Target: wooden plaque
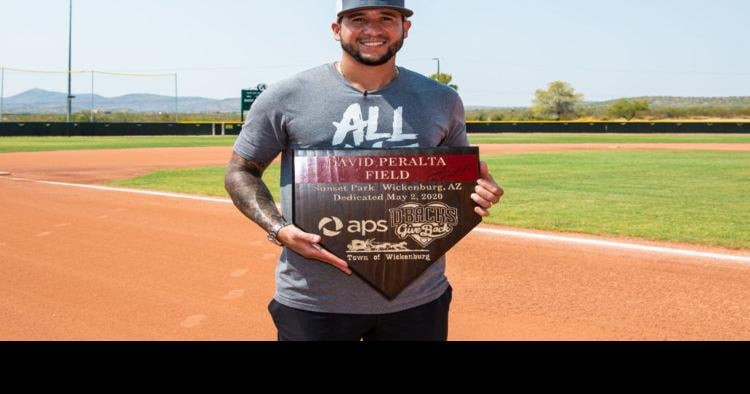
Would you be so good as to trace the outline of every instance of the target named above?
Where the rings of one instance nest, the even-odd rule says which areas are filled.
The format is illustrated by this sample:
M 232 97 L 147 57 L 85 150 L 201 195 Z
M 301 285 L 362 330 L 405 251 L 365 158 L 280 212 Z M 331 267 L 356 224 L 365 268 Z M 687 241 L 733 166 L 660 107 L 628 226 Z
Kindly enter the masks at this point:
M 295 149 L 294 156 L 293 223 L 304 231 L 321 235 L 321 246 L 349 263 L 351 270 L 390 300 L 394 298 L 482 221 L 481 217 L 474 212 L 475 203 L 470 198 L 479 177 L 479 150 L 475 147 L 457 148 L 363 149 Z

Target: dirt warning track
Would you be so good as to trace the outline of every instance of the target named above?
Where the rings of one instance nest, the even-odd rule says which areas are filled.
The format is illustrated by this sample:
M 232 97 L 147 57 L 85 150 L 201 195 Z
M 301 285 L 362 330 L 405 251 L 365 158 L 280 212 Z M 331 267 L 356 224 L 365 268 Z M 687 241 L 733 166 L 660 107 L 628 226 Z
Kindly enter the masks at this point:
M 122 176 L 136 160 L 143 168 L 165 164 L 140 158 L 127 162 L 124 150 L 121 163 L 105 166 L 106 162 L 87 166 L 80 151 L 81 163 L 71 161 L 64 171 L 52 161 L 32 168 L 16 164 L 11 177 L 0 177 L 0 320 L 0 339 L 225 339 L 274 340 L 275 332 L 266 308 L 274 289 L 274 267 L 280 250 L 264 240 L 264 234 L 226 202 L 183 199 L 160 195 L 144 195 L 22 180 L 24 170 L 30 178 L 77 182 Z M 451 340 L 550 339 L 750 339 L 750 264 L 592 245 L 474 232 L 448 254 L 448 275 L 454 288 L 450 332 Z M 226 163 L 230 148 L 210 148 L 195 160 L 210 166 Z M 179 153 L 172 151 L 168 157 L 179 166 L 195 166 L 195 162 L 185 163 L 197 152 Z M 12 161 L 0 154 L 0 169 Z M 705 250 L 719 253 L 748 254 L 722 250 Z

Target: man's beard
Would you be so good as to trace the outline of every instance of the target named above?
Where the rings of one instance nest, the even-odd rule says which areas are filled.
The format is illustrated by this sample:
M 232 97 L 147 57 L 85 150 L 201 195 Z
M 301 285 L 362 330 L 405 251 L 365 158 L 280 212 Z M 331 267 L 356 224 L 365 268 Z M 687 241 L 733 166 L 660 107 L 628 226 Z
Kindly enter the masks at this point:
M 388 51 L 381 57 L 377 59 L 365 59 L 362 55 L 356 48 L 356 42 L 353 44 L 348 44 L 341 40 L 341 45 L 342 49 L 360 63 L 369 66 L 380 66 L 387 63 L 389 61 L 395 56 L 402 47 L 404 42 L 404 35 L 400 39 L 388 47 Z

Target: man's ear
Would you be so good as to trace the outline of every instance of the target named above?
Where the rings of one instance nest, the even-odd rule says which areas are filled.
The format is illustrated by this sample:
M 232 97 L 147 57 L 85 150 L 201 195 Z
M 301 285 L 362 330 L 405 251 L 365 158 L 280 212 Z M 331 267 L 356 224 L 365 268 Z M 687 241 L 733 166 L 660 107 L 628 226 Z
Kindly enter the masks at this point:
M 403 36 L 404 38 L 408 38 L 408 33 L 411 27 L 412 23 L 410 20 L 406 19 L 405 19 L 403 23 L 403 29 L 404 33 Z
M 331 24 L 331 28 L 334 36 L 334 38 L 336 41 L 340 41 L 341 39 L 340 33 L 341 27 L 338 23 L 335 22 Z

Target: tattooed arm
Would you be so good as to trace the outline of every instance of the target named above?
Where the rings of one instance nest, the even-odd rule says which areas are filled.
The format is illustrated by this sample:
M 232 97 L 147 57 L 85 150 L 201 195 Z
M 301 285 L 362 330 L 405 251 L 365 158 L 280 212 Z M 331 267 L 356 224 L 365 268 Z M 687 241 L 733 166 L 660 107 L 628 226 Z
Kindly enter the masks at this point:
M 226 171 L 225 178 L 225 188 L 231 197 L 234 204 L 242 213 L 269 233 L 275 225 L 282 222 L 283 217 L 279 211 L 268 188 L 262 179 L 262 175 L 270 163 L 247 160 L 234 152 Z M 292 224 L 283 228 L 278 233 L 276 238 L 288 248 L 306 258 L 320 261 L 331 265 L 350 275 L 352 274 L 346 262 L 342 260 L 318 245 L 321 239 L 319 235 L 306 233 Z
M 279 212 L 268 188 L 262 180 L 262 175 L 270 163 L 264 163 L 246 160 L 234 152 L 225 174 L 225 187 L 236 207 L 246 216 L 266 231 L 270 232 L 273 226 L 282 222 L 282 216 Z

